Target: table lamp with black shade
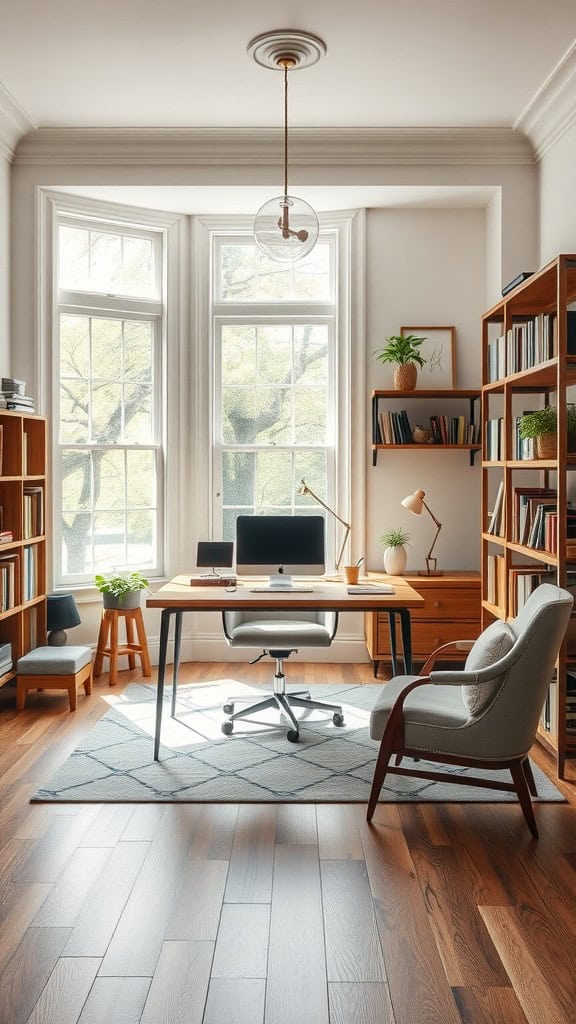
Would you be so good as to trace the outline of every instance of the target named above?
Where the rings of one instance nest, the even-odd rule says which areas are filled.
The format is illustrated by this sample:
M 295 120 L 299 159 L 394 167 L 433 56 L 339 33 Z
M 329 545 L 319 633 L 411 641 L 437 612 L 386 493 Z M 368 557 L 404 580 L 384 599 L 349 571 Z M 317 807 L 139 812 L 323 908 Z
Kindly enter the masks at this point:
M 52 594 L 47 596 L 47 624 L 48 634 L 47 643 L 51 646 L 64 646 L 68 639 L 65 630 L 80 624 L 81 620 L 72 594 Z

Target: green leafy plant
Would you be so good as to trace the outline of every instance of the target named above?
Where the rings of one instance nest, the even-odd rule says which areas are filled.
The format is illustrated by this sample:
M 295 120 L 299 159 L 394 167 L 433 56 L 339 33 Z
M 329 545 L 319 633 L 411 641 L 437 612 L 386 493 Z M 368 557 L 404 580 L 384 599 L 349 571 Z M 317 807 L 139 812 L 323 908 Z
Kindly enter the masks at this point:
M 102 593 L 111 594 L 117 598 L 121 598 L 126 594 L 130 592 L 140 591 L 148 588 L 149 582 L 138 570 L 131 573 L 112 572 L 105 574 L 97 574 L 95 577 L 95 584 L 97 589 Z
M 536 438 L 546 434 L 555 434 L 557 430 L 557 409 L 553 406 L 549 406 L 523 415 L 520 422 L 520 435 L 522 439 Z M 570 404 L 567 409 L 567 425 L 568 433 L 576 432 L 576 407 Z
M 379 539 L 380 544 L 385 547 L 396 547 L 410 544 L 410 535 L 400 528 L 393 527 L 386 529 Z
M 375 350 L 373 354 L 383 363 L 394 363 L 400 365 L 405 365 L 409 363 L 417 363 L 421 368 L 425 365 L 426 361 L 419 352 L 419 348 L 426 339 L 425 337 L 420 337 L 410 334 L 405 337 L 399 336 L 388 336 L 386 339 L 387 345 L 380 350 Z

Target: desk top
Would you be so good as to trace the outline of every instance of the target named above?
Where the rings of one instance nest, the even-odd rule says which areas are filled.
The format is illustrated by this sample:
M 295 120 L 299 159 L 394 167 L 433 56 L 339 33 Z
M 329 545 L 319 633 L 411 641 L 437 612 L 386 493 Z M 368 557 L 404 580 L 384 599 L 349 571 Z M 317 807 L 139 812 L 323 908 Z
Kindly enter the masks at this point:
M 262 583 L 261 578 L 239 579 L 236 591 L 230 592 L 223 587 L 194 587 L 189 584 L 190 576 L 179 575 L 146 599 L 146 606 L 152 608 L 180 608 L 184 610 L 208 611 L 237 610 L 313 610 L 359 612 L 393 609 L 407 609 L 419 607 L 424 603 L 424 598 L 400 577 L 381 577 L 381 582 L 385 582 L 394 587 L 394 594 L 348 594 L 345 583 L 328 581 L 317 577 L 306 580 L 299 577 L 298 582 L 312 584 L 313 592 L 278 592 L 254 593 L 249 589 Z

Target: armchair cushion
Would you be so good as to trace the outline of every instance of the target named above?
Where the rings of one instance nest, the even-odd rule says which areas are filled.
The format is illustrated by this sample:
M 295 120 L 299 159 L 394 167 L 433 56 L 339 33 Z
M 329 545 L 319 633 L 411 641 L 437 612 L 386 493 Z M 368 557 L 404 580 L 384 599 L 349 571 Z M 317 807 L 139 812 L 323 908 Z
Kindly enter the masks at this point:
M 430 742 L 432 748 L 436 747 L 443 748 L 445 730 L 460 730 L 469 721 L 469 717 L 463 705 L 459 687 L 425 684 L 413 690 L 407 697 L 404 706 L 405 736 L 407 746 L 421 747 L 422 742 Z M 407 685 L 419 677 L 405 675 L 395 677 L 383 687 L 372 710 L 370 720 L 370 737 L 375 740 L 381 739 L 388 721 L 390 713 L 398 696 Z
M 512 648 L 516 640 L 514 632 L 507 623 L 497 620 L 485 629 L 475 642 L 466 660 L 465 669 L 468 672 L 478 671 L 491 665 L 503 658 Z M 500 687 L 502 679 L 500 675 L 492 682 L 481 685 L 470 685 L 462 687 L 462 698 L 470 716 L 478 716 L 492 700 Z

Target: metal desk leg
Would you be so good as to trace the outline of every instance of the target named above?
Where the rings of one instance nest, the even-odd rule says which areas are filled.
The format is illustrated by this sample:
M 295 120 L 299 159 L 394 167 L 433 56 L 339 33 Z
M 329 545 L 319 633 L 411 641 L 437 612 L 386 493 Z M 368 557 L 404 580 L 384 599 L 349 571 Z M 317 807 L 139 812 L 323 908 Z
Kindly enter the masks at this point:
M 412 668 L 411 632 L 411 622 L 409 609 L 399 609 L 398 612 L 400 616 L 402 639 L 403 650 L 404 670 L 405 674 L 412 674 Z
M 397 654 L 396 636 L 395 617 L 395 610 L 388 611 L 389 627 L 390 643 L 391 659 L 392 675 L 396 677 L 397 671 L 397 664 L 396 660 Z
M 180 656 L 182 622 L 183 612 L 177 612 L 175 616 L 174 654 L 173 669 L 172 699 L 171 704 L 171 717 L 174 718 L 176 713 L 176 701 Z
M 161 617 L 158 675 L 157 692 L 155 733 L 154 748 L 154 760 L 159 761 L 159 751 L 161 731 L 165 670 L 171 609 L 163 609 Z

